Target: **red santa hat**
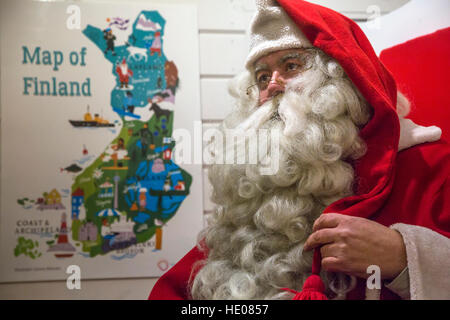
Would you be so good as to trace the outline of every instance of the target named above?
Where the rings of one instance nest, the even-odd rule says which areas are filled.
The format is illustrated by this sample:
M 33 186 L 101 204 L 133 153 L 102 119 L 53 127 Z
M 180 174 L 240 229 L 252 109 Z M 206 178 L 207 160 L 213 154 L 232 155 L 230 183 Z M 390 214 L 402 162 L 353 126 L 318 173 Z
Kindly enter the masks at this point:
M 365 35 L 354 21 L 328 8 L 298 0 L 257 0 L 257 11 L 251 25 L 251 39 L 250 52 L 246 64 L 247 69 L 251 70 L 253 63 L 260 57 L 271 52 L 291 48 L 316 47 L 335 59 L 344 69 L 346 73 L 373 109 L 373 116 L 360 133 L 368 148 L 366 154 L 354 164 L 358 184 L 355 187 L 355 195 L 335 202 L 325 209 L 323 213 L 334 212 L 366 218 L 371 218 L 383 204 L 389 195 L 393 184 L 394 168 L 399 138 L 399 121 L 396 111 L 397 88 L 392 76 L 379 60 Z M 316 249 L 313 267 L 313 277 L 305 281 L 304 292 L 298 295 L 299 299 L 322 298 L 325 297 L 316 291 L 324 288 L 317 274 L 320 270 L 320 253 Z
M 126 64 L 126 59 L 124 57 L 121 63 L 122 64 Z

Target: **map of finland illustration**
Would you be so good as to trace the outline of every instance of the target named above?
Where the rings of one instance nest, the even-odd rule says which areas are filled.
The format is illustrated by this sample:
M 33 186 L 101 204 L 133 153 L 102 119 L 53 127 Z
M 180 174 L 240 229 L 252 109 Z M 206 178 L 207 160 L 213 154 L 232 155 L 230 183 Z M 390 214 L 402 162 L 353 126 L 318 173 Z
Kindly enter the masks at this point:
M 79 43 L 78 65 L 88 64 L 92 50 L 97 50 L 108 63 L 114 82 L 104 83 L 103 88 L 109 92 L 110 100 L 102 102 L 103 108 L 99 108 L 91 77 L 79 83 L 80 95 L 92 95 L 93 99 L 78 116 L 71 115 L 66 118 L 68 129 L 77 132 L 89 132 L 92 139 L 107 132 L 113 138 L 98 152 L 92 152 L 89 142 L 80 146 L 80 157 L 57 168 L 57 175 L 71 176 L 72 182 L 64 188 L 48 187 L 39 194 L 24 191 L 15 200 L 17 208 L 28 214 L 30 219 L 15 219 L 15 248 L 2 246 L 2 257 L 8 254 L 16 260 L 26 261 L 30 268 L 9 267 L 13 270 L 2 270 L 2 281 L 8 280 L 7 273 L 26 274 L 28 279 L 61 278 L 65 267 L 51 267 L 79 264 L 89 278 L 152 275 L 158 275 L 165 271 L 180 258 L 180 247 L 185 246 L 185 253 L 195 242 L 195 237 L 201 226 L 201 207 L 198 200 L 200 192 L 194 191 L 194 206 L 184 203 L 193 196 L 193 183 L 201 181 L 201 170 L 190 170 L 191 166 L 175 163 L 173 155 L 177 145 L 172 136 L 176 118 L 192 112 L 193 105 L 178 102 L 180 88 L 184 88 L 184 80 L 190 78 L 181 76 L 182 66 L 166 52 L 166 27 L 171 24 L 159 10 L 132 8 L 133 16 L 116 4 L 109 9 L 117 8 L 118 13 L 88 21 L 79 31 L 85 43 Z M 47 89 L 40 76 L 30 80 L 24 77 L 22 95 L 35 100 L 46 94 L 61 96 L 72 96 L 72 83 L 65 86 L 57 80 L 48 80 L 48 91 L 33 97 L 33 91 Z M 44 65 L 45 51 L 29 48 L 23 49 L 22 65 L 40 62 Z M 136 270 L 136 261 L 145 261 L 138 272 L 130 274 L 123 266 L 129 263 Z M 194 225 L 191 229 L 170 228 L 172 219 L 179 216 L 181 226 Z M 181 9 L 170 8 L 166 10 L 179 20 Z M 97 274 L 98 265 L 108 264 L 109 272 Z M 54 70 L 58 61 L 64 61 L 63 52 L 60 59 L 54 54 Z M 106 105 L 114 115 L 104 111 Z M 74 54 L 70 53 L 70 64 L 74 59 Z M 192 34 L 196 37 L 195 22 Z M 85 10 L 94 11 L 88 5 Z M 47 271 L 42 273 L 43 264 Z M 2 205 L 2 219 L 5 214 Z M 193 19 L 185 15 L 185 20 Z M 191 241 L 187 247 L 186 239 Z

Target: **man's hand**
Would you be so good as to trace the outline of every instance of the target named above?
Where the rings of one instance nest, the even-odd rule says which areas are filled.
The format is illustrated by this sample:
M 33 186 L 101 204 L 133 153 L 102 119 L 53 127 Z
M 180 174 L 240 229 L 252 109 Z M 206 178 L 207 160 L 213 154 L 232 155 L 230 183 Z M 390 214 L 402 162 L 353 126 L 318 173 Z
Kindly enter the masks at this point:
M 320 216 L 315 222 L 313 228 L 313 232 L 308 238 L 304 246 L 304 250 L 308 251 L 319 246 L 322 257 L 322 268 L 327 271 L 332 272 L 340 272 L 362 278 L 366 278 L 370 275 L 366 272 L 368 265 L 376 265 L 380 267 L 381 275 L 381 279 L 394 279 L 406 266 L 406 249 L 401 235 L 396 231 L 371 220 L 332 213 L 327 213 Z

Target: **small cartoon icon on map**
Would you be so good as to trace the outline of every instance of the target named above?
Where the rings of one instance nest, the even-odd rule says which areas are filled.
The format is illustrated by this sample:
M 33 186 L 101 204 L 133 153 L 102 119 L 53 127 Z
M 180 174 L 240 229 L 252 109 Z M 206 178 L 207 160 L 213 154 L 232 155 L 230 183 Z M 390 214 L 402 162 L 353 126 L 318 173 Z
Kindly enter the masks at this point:
M 124 88 L 122 87 L 128 88 L 129 81 L 131 76 L 133 75 L 133 71 L 130 69 L 129 69 L 125 58 L 124 58 L 121 63 L 121 64 L 116 67 L 116 71 L 119 76 L 120 86 L 120 88 Z
M 107 48 L 104 51 L 105 56 L 109 50 L 110 51 L 111 51 L 113 56 L 117 55 L 116 54 L 114 50 L 114 42 L 116 39 L 115 35 L 112 32 L 111 28 L 107 28 L 103 31 L 104 37 L 104 38 L 106 41 Z
M 155 37 L 150 48 L 150 54 L 152 57 L 154 53 L 158 53 L 158 56 L 161 56 L 161 34 L 160 32 L 156 32 L 155 35 Z

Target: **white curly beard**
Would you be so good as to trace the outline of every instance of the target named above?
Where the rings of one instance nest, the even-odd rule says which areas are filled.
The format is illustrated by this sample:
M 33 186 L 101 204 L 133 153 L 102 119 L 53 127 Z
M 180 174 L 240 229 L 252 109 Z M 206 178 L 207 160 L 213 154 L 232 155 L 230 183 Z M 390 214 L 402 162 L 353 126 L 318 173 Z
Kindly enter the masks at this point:
M 263 175 L 260 170 L 261 164 L 216 164 L 209 169 L 209 178 L 213 187 L 212 199 L 217 205 L 207 227 L 200 235 L 208 250 L 208 259 L 201 262 L 201 268 L 196 276 L 191 279 L 191 294 L 193 299 L 284 299 L 291 298 L 293 294 L 279 289 L 286 287 L 299 291 L 311 270 L 312 252 L 304 253 L 302 249 L 305 241 L 311 232 L 314 221 L 329 204 L 352 193 L 354 175 L 352 167 L 346 160 L 356 159 L 365 153 L 365 145 L 358 135 L 359 127 L 366 123 L 370 116 L 370 109 L 338 64 L 318 50 L 308 60 L 311 67 L 289 83 L 285 93 L 257 108 L 257 93 L 244 94 L 251 81 L 249 72 L 236 79 L 231 92 L 238 100 L 237 109 L 225 119 L 221 127 L 223 131 L 232 128 L 244 130 L 270 129 L 280 131 L 279 170 L 272 175 Z

